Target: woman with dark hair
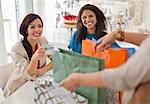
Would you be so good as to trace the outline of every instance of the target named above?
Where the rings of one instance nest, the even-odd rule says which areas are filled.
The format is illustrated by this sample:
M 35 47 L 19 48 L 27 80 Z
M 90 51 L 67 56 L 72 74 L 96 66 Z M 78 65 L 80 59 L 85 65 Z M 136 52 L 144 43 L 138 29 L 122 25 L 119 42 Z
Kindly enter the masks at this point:
M 81 52 L 82 44 L 82 40 L 88 38 L 86 39 L 90 39 L 93 40 L 91 39 L 97 40 L 107 34 L 106 31 L 106 18 L 102 12 L 99 8 L 95 6 L 90 4 L 87 4 L 85 5 L 81 8 L 79 12 L 77 26 L 77 30 L 74 34 L 72 38 L 68 47 L 72 49 L 74 52 L 83 53 Z
M 19 33 L 24 37 L 14 45 L 12 49 L 12 59 L 14 67 L 14 70 L 9 79 L 4 90 L 4 95 L 7 97 L 29 80 L 34 80 L 35 78 L 44 74 L 49 70 L 53 67 L 52 66 L 51 62 L 47 63 L 46 60 L 45 50 L 42 46 L 43 44 L 47 44 L 47 40 L 43 37 L 40 36 L 42 36 L 43 26 L 43 22 L 41 18 L 41 17 L 36 14 L 28 14 L 23 20 L 20 26 Z

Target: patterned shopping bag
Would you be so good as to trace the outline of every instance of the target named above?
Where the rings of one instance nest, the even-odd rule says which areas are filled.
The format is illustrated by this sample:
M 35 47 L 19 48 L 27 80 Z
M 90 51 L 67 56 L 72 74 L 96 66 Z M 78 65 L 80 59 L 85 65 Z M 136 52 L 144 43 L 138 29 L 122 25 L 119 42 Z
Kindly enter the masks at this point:
M 59 86 L 58 84 L 51 81 L 46 80 L 45 79 L 43 83 L 43 81 L 39 83 L 39 80 L 37 84 L 36 83 L 35 91 L 36 93 L 35 98 L 34 100 L 36 104 L 88 104 L 88 100 L 81 96 L 75 93 L 71 93 L 64 88 Z

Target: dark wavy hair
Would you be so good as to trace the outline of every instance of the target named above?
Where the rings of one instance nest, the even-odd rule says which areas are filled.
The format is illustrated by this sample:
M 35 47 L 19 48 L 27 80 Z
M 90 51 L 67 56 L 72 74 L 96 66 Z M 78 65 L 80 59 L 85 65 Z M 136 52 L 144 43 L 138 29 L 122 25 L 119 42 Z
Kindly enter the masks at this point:
M 87 34 L 87 29 L 83 24 L 81 18 L 81 16 L 84 10 L 90 10 L 94 12 L 96 16 L 97 21 L 96 26 L 96 34 L 95 35 L 99 38 L 105 35 L 101 33 L 105 31 L 106 31 L 106 27 L 107 21 L 106 23 L 106 18 L 103 13 L 99 8 L 94 5 L 88 4 L 84 5 L 80 10 L 78 16 L 77 28 L 78 32 L 77 39 L 78 42 L 82 40 L 83 39 L 85 39 L 85 34 Z
M 27 15 L 23 20 L 20 26 L 19 30 L 20 34 L 24 37 L 22 41 L 24 47 L 28 55 L 29 59 L 30 60 L 31 60 L 32 54 L 32 47 L 28 41 L 27 38 L 28 34 L 27 29 L 30 23 L 36 19 L 38 18 L 38 20 L 39 18 L 42 24 L 43 27 L 43 22 L 40 16 L 36 14 L 31 13 Z

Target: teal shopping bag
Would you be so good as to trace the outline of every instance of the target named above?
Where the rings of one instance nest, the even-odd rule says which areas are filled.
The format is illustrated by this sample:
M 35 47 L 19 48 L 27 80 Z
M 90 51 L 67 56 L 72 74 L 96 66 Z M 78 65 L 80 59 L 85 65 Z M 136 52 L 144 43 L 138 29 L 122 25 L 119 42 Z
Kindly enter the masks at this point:
M 53 55 L 53 71 L 54 81 L 55 81 L 59 83 L 60 82 L 70 74 L 75 72 L 82 73 L 96 72 L 104 69 L 104 60 L 88 56 L 84 56 L 80 54 L 65 50 L 61 49 L 58 50 L 60 51 L 56 51 Z M 107 104 L 108 102 L 108 93 L 107 89 L 103 88 L 96 88 L 92 87 L 82 86 L 79 88 L 78 88 L 76 92 L 81 95 L 88 99 L 89 104 Z

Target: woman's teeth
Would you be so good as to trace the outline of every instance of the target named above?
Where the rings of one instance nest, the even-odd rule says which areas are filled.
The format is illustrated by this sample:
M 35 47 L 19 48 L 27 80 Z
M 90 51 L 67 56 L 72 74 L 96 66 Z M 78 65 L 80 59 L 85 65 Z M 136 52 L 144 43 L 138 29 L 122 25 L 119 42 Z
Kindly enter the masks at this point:
M 39 36 L 40 34 L 39 33 L 35 33 L 34 36 Z
M 89 22 L 88 24 L 87 22 L 87 25 L 91 25 L 92 23 L 93 22 Z

